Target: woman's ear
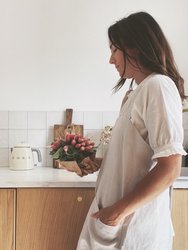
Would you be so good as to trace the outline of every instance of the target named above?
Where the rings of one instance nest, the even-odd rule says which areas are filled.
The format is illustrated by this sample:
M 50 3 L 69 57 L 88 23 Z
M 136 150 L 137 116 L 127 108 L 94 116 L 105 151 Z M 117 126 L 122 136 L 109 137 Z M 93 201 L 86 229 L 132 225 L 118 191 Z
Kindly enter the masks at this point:
M 126 49 L 127 54 L 133 59 L 137 60 L 139 52 L 138 51 L 136 48 L 131 48 L 133 49 L 128 48 L 130 49 Z

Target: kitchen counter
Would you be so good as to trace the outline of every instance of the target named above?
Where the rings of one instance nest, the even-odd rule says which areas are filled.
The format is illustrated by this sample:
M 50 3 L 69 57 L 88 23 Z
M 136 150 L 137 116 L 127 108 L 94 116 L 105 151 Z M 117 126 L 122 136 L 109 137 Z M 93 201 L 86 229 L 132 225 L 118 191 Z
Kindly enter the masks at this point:
M 90 187 L 95 187 L 98 172 L 80 178 L 77 174 L 61 169 L 57 169 L 50 167 L 35 167 L 34 169 L 30 170 L 15 171 L 11 170 L 7 167 L 0 167 L 0 188 L 21 188 L 26 187 L 30 188 L 39 187 L 83 187 L 83 188 Z M 182 168 L 182 172 L 180 177 L 176 180 L 174 184 L 174 188 L 188 188 L 188 168 Z
M 33 169 L 29 170 L 18 170 L 20 171 L 11 170 L 7 167 L 0 167 L 0 188 L 9 188 L 32 187 L 95 187 L 95 183 L 97 178 L 97 173 L 96 173 L 82 177 L 79 177 L 76 173 L 70 172 L 66 170 L 53 168 L 51 167 L 34 167 Z

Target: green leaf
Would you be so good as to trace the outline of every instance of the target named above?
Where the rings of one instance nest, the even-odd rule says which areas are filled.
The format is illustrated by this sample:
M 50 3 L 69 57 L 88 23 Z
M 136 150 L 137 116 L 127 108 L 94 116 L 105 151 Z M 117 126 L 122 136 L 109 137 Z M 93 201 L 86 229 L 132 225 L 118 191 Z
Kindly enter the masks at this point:
M 52 156 L 53 159 L 59 159 L 60 156 L 62 152 L 62 148 L 59 148 Z

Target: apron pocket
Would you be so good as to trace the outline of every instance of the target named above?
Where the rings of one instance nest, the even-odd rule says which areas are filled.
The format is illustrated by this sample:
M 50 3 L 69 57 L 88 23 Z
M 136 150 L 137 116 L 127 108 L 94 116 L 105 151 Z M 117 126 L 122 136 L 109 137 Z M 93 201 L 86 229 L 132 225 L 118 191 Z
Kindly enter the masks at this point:
M 107 225 L 103 223 L 98 219 L 93 219 L 93 240 L 95 240 L 100 245 L 104 247 L 104 249 L 118 249 L 119 245 L 120 245 L 122 229 L 122 225 L 112 226 Z
M 91 237 L 96 248 L 97 249 L 113 250 L 118 249 L 121 241 L 122 228 L 122 224 L 117 224 L 119 225 L 113 226 L 107 225 L 100 221 L 100 219 L 89 218 L 89 225 L 90 237 Z M 97 202 L 95 197 L 94 208 L 95 212 L 98 211 L 98 207 Z
M 116 236 L 118 233 L 119 232 L 119 228 L 121 228 L 121 225 L 120 224 L 115 226 L 113 226 L 107 225 L 102 222 L 101 221 L 100 219 L 96 219 L 96 226 L 98 230 L 105 234 L 106 234 L 106 233 L 111 235 L 112 236 Z

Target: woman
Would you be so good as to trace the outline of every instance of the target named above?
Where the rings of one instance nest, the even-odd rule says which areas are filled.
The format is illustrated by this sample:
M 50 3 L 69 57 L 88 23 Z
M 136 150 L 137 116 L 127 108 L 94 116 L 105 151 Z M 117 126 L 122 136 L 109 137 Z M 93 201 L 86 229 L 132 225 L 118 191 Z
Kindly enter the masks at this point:
M 182 108 L 181 99 L 185 98 L 183 85 L 184 81 L 176 69 L 171 49 L 159 25 L 147 12 L 137 12 L 113 24 L 108 31 L 111 52 L 110 63 L 114 64 L 120 76 L 120 80 L 115 87 L 115 91 L 119 90 L 127 79 L 134 79 L 137 85 L 136 89 L 128 93 L 123 101 L 119 116 L 113 128 L 112 136 L 102 163 L 96 186 L 96 195 L 89 211 L 78 243 L 77 250 L 106 250 L 111 249 L 140 250 L 172 250 L 173 230 L 170 211 L 170 187 L 179 175 L 181 170 L 181 157 L 186 154 L 182 146 L 183 139 L 182 118 Z

